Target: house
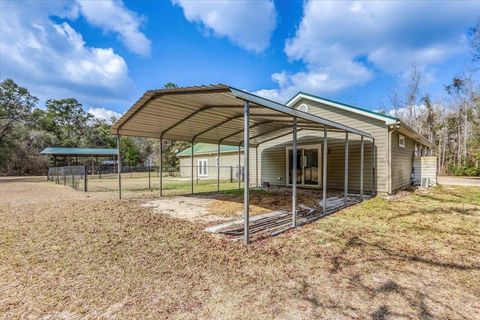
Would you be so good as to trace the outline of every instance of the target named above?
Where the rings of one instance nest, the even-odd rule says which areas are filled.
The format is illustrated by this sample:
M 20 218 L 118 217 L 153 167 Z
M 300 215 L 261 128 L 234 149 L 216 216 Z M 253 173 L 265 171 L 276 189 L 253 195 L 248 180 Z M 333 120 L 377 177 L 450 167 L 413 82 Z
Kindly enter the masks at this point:
M 412 183 L 415 156 L 431 154 L 432 143 L 395 117 L 305 93 L 300 92 L 285 104 L 289 107 L 305 112 L 370 133 L 375 140 L 376 165 L 367 165 L 372 163 L 372 142 L 366 140 L 365 149 L 364 187 L 366 192 L 391 193 Z M 252 165 L 250 170 L 253 182 L 258 174 L 258 185 L 266 182 L 271 185 L 282 186 L 291 186 L 292 136 L 288 135 L 264 143 L 251 152 Z M 301 187 L 322 188 L 322 143 L 319 139 L 319 131 L 301 130 L 298 134 L 297 186 Z M 327 162 L 328 190 L 340 190 L 344 187 L 345 133 L 329 133 Z M 195 145 L 194 156 L 195 176 L 200 179 L 217 179 L 218 149 L 216 144 L 199 143 Z M 238 157 L 239 147 L 220 145 L 220 179 L 237 179 L 239 164 L 243 164 L 243 148 L 240 152 L 242 158 Z M 359 164 L 361 137 L 349 135 L 349 167 L 348 176 L 350 192 L 358 192 L 360 188 L 360 168 Z M 191 147 L 177 154 L 180 161 L 180 175 L 191 176 Z M 376 179 L 372 179 L 374 170 Z
M 432 144 L 426 139 L 396 118 L 300 92 L 284 105 L 223 84 L 213 85 L 148 90 L 112 127 L 111 132 L 117 136 L 117 148 L 120 155 L 120 136 L 139 136 L 159 139 L 161 145 L 164 139 L 189 141 L 194 145 L 198 142 L 216 144 L 220 167 L 217 165 L 217 190 L 220 190 L 222 158 L 221 146 L 244 147 L 244 154 L 240 162 L 239 173 L 243 173 L 244 223 L 242 228 L 245 244 L 250 240 L 250 187 L 266 182 L 272 185 L 291 186 L 291 227 L 296 227 L 298 222 L 297 186 L 319 189 L 320 209 L 314 209 L 315 217 L 308 217 L 308 221 L 331 213 L 338 209 L 365 200 L 365 194 L 390 193 L 411 183 L 416 154 L 431 153 Z M 196 148 L 190 149 L 190 192 L 195 192 L 194 170 L 197 166 L 197 175 L 210 176 L 207 154 L 212 157 L 212 152 L 195 154 Z M 118 175 L 119 189 L 118 195 L 121 199 L 121 171 Z M 163 178 L 160 170 L 160 197 L 163 189 Z M 281 213 L 276 219 L 283 217 Z

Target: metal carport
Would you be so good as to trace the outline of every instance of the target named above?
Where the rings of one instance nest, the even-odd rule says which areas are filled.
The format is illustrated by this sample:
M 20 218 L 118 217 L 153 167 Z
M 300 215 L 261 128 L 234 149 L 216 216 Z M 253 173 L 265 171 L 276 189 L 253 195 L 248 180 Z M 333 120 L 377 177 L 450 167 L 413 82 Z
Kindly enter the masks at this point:
M 348 133 L 361 136 L 361 169 L 363 173 L 363 161 L 364 137 L 374 140 L 370 134 L 308 113 L 303 112 L 255 95 L 229 86 L 220 84 L 214 85 L 152 90 L 146 92 L 111 128 L 111 132 L 117 136 L 117 150 L 120 155 L 120 136 L 133 136 L 159 138 L 162 146 L 163 139 L 185 140 L 192 143 L 201 142 L 240 146 L 244 146 L 244 239 L 247 244 L 249 240 L 249 152 L 250 148 L 292 133 L 293 167 L 296 168 L 297 151 L 296 144 L 297 131 L 305 129 L 323 131 L 324 145 L 323 178 L 323 210 L 326 210 L 327 176 L 327 131 L 346 132 L 346 143 L 348 147 Z M 296 182 L 293 178 L 292 193 L 292 226 L 296 227 Z M 162 195 L 162 165 L 160 165 L 160 195 Z M 193 192 L 193 170 L 194 148 L 192 148 L 192 194 Z M 119 195 L 121 199 L 121 175 L 119 169 Z M 347 194 L 348 179 L 345 175 L 345 198 Z M 361 194 L 363 197 L 363 174 L 361 174 Z M 346 173 L 348 165 L 346 160 Z M 120 168 L 120 156 L 118 158 Z

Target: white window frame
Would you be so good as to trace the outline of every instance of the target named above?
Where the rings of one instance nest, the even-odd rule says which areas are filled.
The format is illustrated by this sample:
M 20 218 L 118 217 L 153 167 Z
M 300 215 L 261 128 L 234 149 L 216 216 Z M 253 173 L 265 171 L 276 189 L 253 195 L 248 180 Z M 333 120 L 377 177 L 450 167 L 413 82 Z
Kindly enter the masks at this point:
M 399 135 L 399 147 L 401 148 L 405 148 L 405 136 L 404 136 L 400 134 Z
M 208 159 L 198 159 L 197 162 L 197 173 L 199 177 L 207 177 L 208 175 Z M 203 169 L 205 170 L 202 170 Z

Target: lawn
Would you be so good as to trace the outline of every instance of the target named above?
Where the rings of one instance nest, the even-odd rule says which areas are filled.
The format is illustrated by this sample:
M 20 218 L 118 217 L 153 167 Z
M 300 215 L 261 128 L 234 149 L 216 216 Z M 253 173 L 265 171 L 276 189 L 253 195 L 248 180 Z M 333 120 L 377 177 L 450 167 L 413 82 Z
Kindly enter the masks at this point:
M 94 319 L 101 318 L 246 319 L 366 318 L 379 319 L 478 319 L 480 309 L 480 187 L 437 187 L 427 191 L 419 190 L 388 199 L 376 198 L 338 212 L 319 221 L 275 237 L 256 242 L 248 247 L 202 231 L 205 225 L 175 219 L 140 206 L 138 197 L 117 201 L 113 192 L 84 193 L 43 181 L 2 178 L 0 185 L 0 319 Z
M 149 177 L 148 172 L 133 172 L 131 173 L 122 173 L 122 191 L 131 191 L 135 192 L 154 191 L 158 192 L 159 188 L 159 178 L 156 172 L 152 172 Z M 187 194 L 191 193 L 191 180 L 187 177 L 181 177 L 165 176 L 162 181 L 163 189 L 165 195 L 170 195 Z M 99 192 L 104 191 L 109 192 L 118 190 L 118 182 L 116 173 L 115 174 L 102 175 L 102 179 L 97 175 L 93 176 L 89 176 L 88 183 L 88 190 L 92 192 Z M 194 192 L 210 192 L 217 191 L 217 179 L 194 179 Z M 220 190 L 226 190 L 238 188 L 238 181 L 234 180 L 233 181 L 222 179 L 220 181 Z

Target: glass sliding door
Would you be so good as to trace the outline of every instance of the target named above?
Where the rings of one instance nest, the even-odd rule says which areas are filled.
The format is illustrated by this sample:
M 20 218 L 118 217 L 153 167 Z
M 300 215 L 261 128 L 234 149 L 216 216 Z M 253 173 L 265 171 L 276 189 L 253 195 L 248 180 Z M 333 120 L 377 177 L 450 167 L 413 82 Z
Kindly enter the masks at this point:
M 295 171 L 294 175 L 296 175 L 297 180 L 297 184 L 301 184 L 302 182 L 302 167 L 301 165 L 302 153 L 300 149 L 297 149 L 297 167 Z M 288 150 L 288 170 L 289 174 L 288 175 L 289 179 L 288 180 L 288 184 L 292 184 L 293 154 L 293 150 L 289 149 L 291 150 Z
M 291 148 L 287 149 L 287 181 L 288 185 L 292 185 L 292 176 L 296 176 L 297 180 L 297 184 L 301 186 L 320 186 L 320 148 L 319 144 L 314 146 L 305 146 L 297 148 L 297 167 L 295 171 L 292 171 L 293 161 L 293 152 Z
M 304 185 L 319 185 L 319 165 L 318 149 L 304 149 L 303 152 L 304 154 L 303 158 L 304 160 L 303 167 Z

